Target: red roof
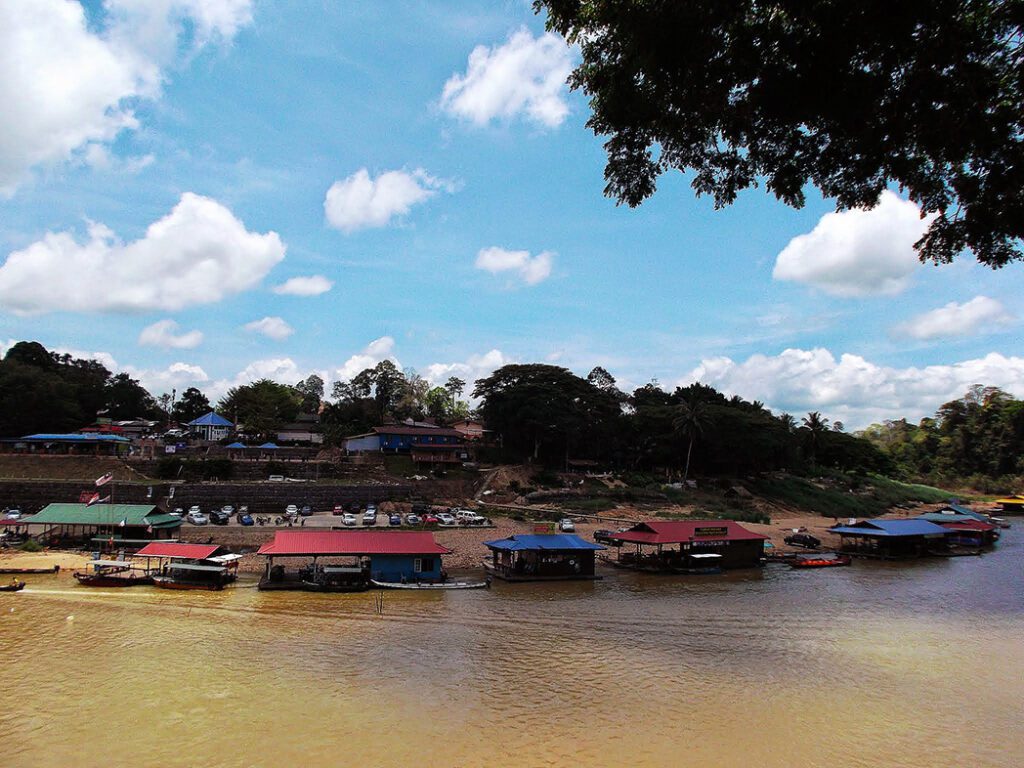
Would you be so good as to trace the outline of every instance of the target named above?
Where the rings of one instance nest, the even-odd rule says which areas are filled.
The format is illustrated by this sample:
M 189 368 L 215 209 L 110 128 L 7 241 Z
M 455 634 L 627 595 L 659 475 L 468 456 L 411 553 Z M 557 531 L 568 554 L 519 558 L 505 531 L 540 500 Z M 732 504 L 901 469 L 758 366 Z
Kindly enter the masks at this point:
M 611 534 L 611 538 L 630 543 L 650 544 L 698 543 L 704 541 L 766 540 L 768 537 L 748 530 L 734 521 L 724 520 L 703 520 L 701 521 L 652 521 L 639 523 L 627 531 Z
M 945 522 L 939 523 L 942 527 L 952 530 L 967 530 L 985 532 L 996 530 L 996 525 L 973 519 L 969 519 L 955 522 Z
M 432 534 L 428 532 L 312 531 L 277 531 L 273 542 L 266 543 L 259 549 L 258 554 L 270 556 L 284 555 L 307 556 L 409 555 L 434 555 L 449 554 L 450 550 L 436 543 Z
M 166 542 L 151 542 L 137 552 L 135 556 L 178 558 L 202 560 L 213 556 L 221 547 L 217 545 L 212 545 Z
M 373 431 L 378 434 L 408 435 L 411 436 L 438 436 L 463 437 L 462 433 L 454 429 L 435 427 L 423 427 L 397 426 L 381 426 L 373 427 Z

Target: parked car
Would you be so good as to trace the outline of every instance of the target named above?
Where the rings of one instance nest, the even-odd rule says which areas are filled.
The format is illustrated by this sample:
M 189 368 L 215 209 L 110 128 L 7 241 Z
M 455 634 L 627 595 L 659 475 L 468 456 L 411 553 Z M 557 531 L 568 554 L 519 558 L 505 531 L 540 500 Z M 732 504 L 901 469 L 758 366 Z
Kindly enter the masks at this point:
M 362 524 L 365 526 L 376 526 L 376 512 L 368 510 L 362 515 Z
M 402 526 L 402 519 L 400 515 L 392 513 L 394 514 L 389 515 L 388 521 L 390 526 Z
M 197 513 L 197 514 L 201 513 L 201 508 L 197 505 L 193 505 L 188 509 L 189 513 Z
M 221 510 L 215 510 L 209 514 L 210 523 L 217 525 L 228 525 L 230 521 L 230 515 Z
M 420 502 L 412 503 L 411 509 L 411 513 L 417 515 L 421 515 L 426 514 L 430 511 L 430 507 L 425 503 Z
M 267 478 L 269 482 L 284 482 L 285 479 L 283 475 L 271 475 Z
M 239 524 L 243 526 L 254 526 L 254 520 L 252 516 L 247 513 L 241 513 L 238 518 Z
M 481 526 L 487 524 L 488 519 L 473 512 L 471 515 L 459 518 L 459 524 L 465 526 Z
M 439 518 L 433 514 L 428 514 L 423 517 L 423 523 L 426 525 L 437 525 L 439 522 Z
M 210 522 L 207 516 L 198 511 L 190 510 L 186 516 L 188 522 L 194 525 L 206 525 Z
M 455 508 L 452 512 L 457 520 L 470 519 L 477 517 L 476 513 L 470 510 L 465 509 Z
M 332 514 L 336 516 L 341 516 L 344 512 L 344 508 L 342 504 L 337 504 L 333 506 Z
M 784 542 L 788 545 L 802 547 L 810 549 L 816 549 L 822 544 L 818 538 L 806 533 L 794 533 L 784 538 Z
M 288 504 L 285 510 L 285 515 L 289 517 L 296 517 L 298 514 L 298 507 L 294 504 Z
M 167 513 L 175 517 L 182 518 L 184 517 L 184 511 L 180 506 Z
M 376 504 L 371 502 L 366 505 L 366 513 L 370 513 L 377 514 L 377 508 Z
M 596 543 L 605 544 L 611 544 L 615 541 L 611 537 L 613 532 L 609 529 L 596 529 L 593 534 L 593 538 Z
M 4 515 L 4 519 L 11 520 L 18 520 L 22 518 L 22 513 L 20 509 L 16 508 L 11 508 L 6 511 Z
M 417 514 L 410 513 L 406 517 L 406 524 L 411 526 L 422 525 L 423 519 Z
M 228 504 L 222 506 L 221 511 L 228 515 L 229 517 L 235 515 L 235 509 L 232 505 Z
M 559 521 L 558 527 L 561 532 L 573 533 L 576 531 L 574 522 L 568 518 L 564 518 Z
M 342 518 L 343 525 L 348 526 L 356 526 L 358 522 L 357 518 L 354 514 L 350 513 L 345 513 Z
M 439 524 L 447 526 L 454 525 L 457 523 L 456 519 L 453 515 L 448 512 L 441 512 L 436 515 Z
M 351 501 L 344 504 L 344 509 L 349 512 L 354 514 L 358 514 L 361 510 L 361 504 L 357 501 Z
M 300 515 L 304 517 L 308 517 L 313 515 L 313 511 L 310 505 L 304 505 L 299 512 Z

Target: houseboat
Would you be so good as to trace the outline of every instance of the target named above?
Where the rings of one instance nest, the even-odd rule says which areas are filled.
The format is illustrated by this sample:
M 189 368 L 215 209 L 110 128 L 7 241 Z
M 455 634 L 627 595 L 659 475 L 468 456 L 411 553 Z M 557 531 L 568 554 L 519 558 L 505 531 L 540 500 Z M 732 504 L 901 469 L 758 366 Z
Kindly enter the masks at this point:
M 150 573 L 154 586 L 164 589 L 219 591 L 236 580 L 238 563 L 242 555 L 230 553 L 223 547 L 216 545 L 192 544 L 173 542 L 152 542 L 136 552 L 132 557 L 146 560 L 146 570 Z M 151 564 L 156 560 L 156 568 Z
M 764 543 L 768 537 L 753 532 L 731 520 L 705 520 L 701 521 L 644 521 L 626 530 L 608 534 L 611 539 L 620 543 L 616 556 L 606 561 L 613 566 L 662 574 L 698 574 L 727 569 L 758 567 L 764 563 Z
M 152 576 L 147 570 L 138 567 L 131 562 L 122 560 L 107 560 L 97 559 L 89 562 L 85 571 L 74 571 L 73 576 L 81 586 L 118 588 L 153 584 Z
M 595 573 L 595 552 L 607 549 L 602 545 L 586 541 L 574 534 L 516 534 L 503 539 L 483 543 L 491 552 L 491 557 L 482 564 L 489 575 L 511 582 L 573 580 L 594 580 L 603 578 Z
M 940 553 L 948 550 L 947 537 L 952 533 L 936 523 L 919 519 L 873 519 L 833 527 L 829 530 L 841 537 L 840 551 L 851 556 L 884 559 L 905 559 Z

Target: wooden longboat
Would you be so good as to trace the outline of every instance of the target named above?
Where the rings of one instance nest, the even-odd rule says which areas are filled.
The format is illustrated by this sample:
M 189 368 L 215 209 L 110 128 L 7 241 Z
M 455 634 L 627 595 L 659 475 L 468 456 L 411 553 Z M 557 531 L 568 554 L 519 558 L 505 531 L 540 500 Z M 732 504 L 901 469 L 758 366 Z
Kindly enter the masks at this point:
M 73 575 L 80 585 L 92 587 L 111 587 L 115 588 L 148 585 L 154 583 L 151 574 L 147 572 L 134 570 L 132 564 L 122 561 L 111 561 L 97 560 L 89 563 L 93 568 L 92 572 L 75 571 Z
M 824 555 L 808 555 L 798 556 L 790 562 L 791 567 L 796 568 L 815 568 L 849 566 L 852 562 L 852 558 L 848 555 L 838 554 L 831 557 Z
M 55 574 L 60 572 L 60 565 L 55 565 L 49 568 L 28 568 L 6 567 L 0 568 L 0 575 L 12 575 L 35 574 Z
M 0 592 L 14 592 L 22 590 L 26 586 L 26 582 L 22 581 L 18 581 L 13 583 L 5 585 L 0 586 Z
M 472 582 L 412 582 L 406 583 L 371 580 L 373 586 L 384 589 L 429 590 L 443 590 L 476 589 L 489 587 L 488 581 Z

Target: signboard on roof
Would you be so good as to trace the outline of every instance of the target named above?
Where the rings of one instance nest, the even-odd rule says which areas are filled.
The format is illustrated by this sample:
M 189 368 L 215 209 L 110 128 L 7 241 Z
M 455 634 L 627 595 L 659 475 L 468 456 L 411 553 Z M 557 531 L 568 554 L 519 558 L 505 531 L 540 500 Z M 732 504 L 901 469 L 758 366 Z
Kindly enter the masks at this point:
M 728 528 L 725 526 L 709 526 L 705 527 L 695 527 L 693 536 L 696 538 L 699 537 L 714 537 L 719 538 L 728 536 Z

